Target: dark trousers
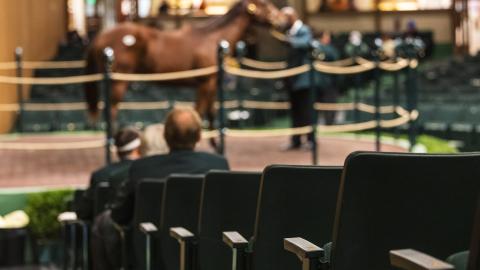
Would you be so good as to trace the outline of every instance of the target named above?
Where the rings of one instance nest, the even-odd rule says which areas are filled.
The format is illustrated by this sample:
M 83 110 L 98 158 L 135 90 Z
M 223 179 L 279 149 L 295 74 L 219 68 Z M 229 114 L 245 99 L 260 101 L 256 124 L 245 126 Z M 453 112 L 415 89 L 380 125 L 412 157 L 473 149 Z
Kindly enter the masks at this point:
M 304 89 L 292 90 L 289 91 L 290 103 L 291 108 L 290 110 L 292 122 L 292 127 L 299 127 L 308 126 L 312 124 L 312 114 L 310 96 L 309 89 L 308 88 Z M 302 144 L 301 137 L 303 135 L 295 135 L 291 137 L 291 142 L 292 146 L 299 146 Z M 307 135 L 307 141 L 313 141 L 313 134 L 311 133 Z
M 337 102 L 338 92 L 334 87 L 330 87 L 326 88 L 320 88 L 318 92 L 317 93 L 317 102 L 331 103 L 335 103 Z M 336 111 L 323 111 L 322 114 L 325 120 L 325 124 L 328 125 L 333 125 L 335 122 Z
M 96 216 L 92 229 L 92 260 L 93 270 L 114 270 L 122 268 L 122 236 L 113 221 L 110 214 L 111 214 L 110 209 Z

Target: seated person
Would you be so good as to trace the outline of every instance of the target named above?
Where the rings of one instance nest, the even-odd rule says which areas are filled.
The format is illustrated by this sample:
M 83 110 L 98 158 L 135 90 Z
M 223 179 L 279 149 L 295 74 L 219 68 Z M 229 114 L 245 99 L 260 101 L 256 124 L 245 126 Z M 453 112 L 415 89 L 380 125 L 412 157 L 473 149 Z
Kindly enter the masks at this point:
M 120 234 L 114 229 L 119 225 L 128 225 L 132 222 L 135 199 L 135 189 L 140 180 L 147 178 L 162 179 L 167 177 L 171 174 L 177 173 L 203 174 L 213 169 L 228 170 L 229 166 L 227 161 L 223 156 L 202 152 L 194 151 L 196 144 L 201 140 L 201 120 L 199 116 L 192 108 L 175 108 L 167 115 L 163 134 L 169 149 L 169 153 L 142 158 L 134 162 L 130 167 L 128 180 L 124 182 L 118 191 L 111 209 L 99 215 L 95 221 L 92 232 L 93 258 L 94 269 L 120 269 Z
M 150 156 L 155 155 L 164 154 L 169 152 L 167 145 L 163 136 L 158 136 L 158 134 L 163 134 L 164 125 L 159 123 L 160 124 L 155 124 L 149 125 L 144 129 L 143 134 L 143 142 L 141 152 L 142 150 L 142 156 Z
M 133 161 L 134 160 L 140 158 L 140 153 L 141 141 L 139 132 L 133 128 L 123 128 L 114 137 L 117 154 L 119 161 L 108 165 L 92 173 L 89 186 L 80 201 L 75 207 L 76 212 L 78 217 L 83 220 L 92 220 L 94 213 L 94 196 L 95 190 L 99 183 L 109 181 L 112 187 L 119 186 L 120 183 L 127 178 L 129 168 Z

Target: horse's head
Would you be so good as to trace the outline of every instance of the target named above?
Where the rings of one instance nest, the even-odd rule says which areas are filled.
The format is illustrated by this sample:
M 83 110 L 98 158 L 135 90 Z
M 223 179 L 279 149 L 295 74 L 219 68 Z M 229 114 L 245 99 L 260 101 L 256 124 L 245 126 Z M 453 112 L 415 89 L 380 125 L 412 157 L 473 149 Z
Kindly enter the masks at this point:
M 242 0 L 243 3 L 248 14 L 253 18 L 255 22 L 266 25 L 275 27 L 276 28 L 281 26 L 286 23 L 287 19 L 275 6 L 268 0 Z

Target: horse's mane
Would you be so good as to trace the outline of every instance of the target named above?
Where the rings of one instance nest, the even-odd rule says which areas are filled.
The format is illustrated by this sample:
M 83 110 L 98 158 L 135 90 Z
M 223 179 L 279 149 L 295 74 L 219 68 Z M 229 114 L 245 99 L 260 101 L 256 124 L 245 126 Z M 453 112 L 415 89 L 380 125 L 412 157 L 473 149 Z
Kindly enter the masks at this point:
M 205 31 L 206 32 L 213 31 L 222 27 L 229 23 L 233 19 L 235 18 L 243 12 L 244 12 L 244 4 L 242 0 L 241 0 L 237 2 L 236 2 L 227 13 L 222 16 L 215 18 L 211 19 L 205 24 L 201 26 L 196 27 L 197 30 Z

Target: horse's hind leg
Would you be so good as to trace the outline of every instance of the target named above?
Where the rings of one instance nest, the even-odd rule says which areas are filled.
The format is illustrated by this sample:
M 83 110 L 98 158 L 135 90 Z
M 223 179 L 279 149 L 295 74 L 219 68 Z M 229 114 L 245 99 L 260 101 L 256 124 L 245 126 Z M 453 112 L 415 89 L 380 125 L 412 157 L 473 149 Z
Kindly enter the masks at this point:
M 124 100 L 123 99 L 126 92 L 128 88 L 129 83 L 125 81 L 114 81 L 112 83 L 111 100 L 110 98 L 111 104 L 111 111 L 112 129 L 115 133 L 117 130 L 119 125 L 118 123 L 119 103 Z
M 206 118 L 208 122 L 208 130 L 214 130 L 215 128 L 214 124 L 216 112 L 215 106 L 215 101 L 216 97 L 215 94 L 216 80 L 212 78 L 207 81 L 200 86 L 197 93 L 196 105 L 196 109 L 198 113 L 203 117 L 201 118 Z M 217 144 L 214 138 L 210 138 L 210 145 L 216 150 Z

